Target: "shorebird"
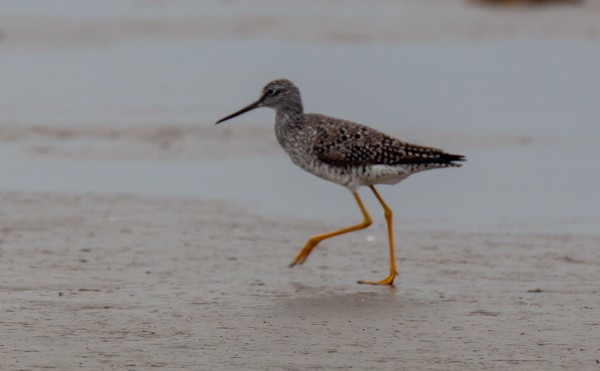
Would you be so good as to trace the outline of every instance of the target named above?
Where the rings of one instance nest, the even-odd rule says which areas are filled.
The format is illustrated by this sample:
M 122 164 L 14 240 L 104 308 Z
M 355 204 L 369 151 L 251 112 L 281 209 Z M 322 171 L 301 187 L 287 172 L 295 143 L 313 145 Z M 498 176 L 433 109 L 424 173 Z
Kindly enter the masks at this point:
M 357 192 L 359 187 L 367 185 L 383 208 L 387 225 L 390 261 L 389 265 L 390 273 L 386 278 L 378 281 L 358 281 L 359 283 L 378 285 L 392 285 L 398 273 L 395 263 L 392 212 L 375 188 L 375 184 L 395 184 L 414 173 L 430 169 L 462 166 L 458 162 L 465 160 L 464 156 L 446 153 L 439 149 L 407 143 L 364 125 L 315 113 L 304 113 L 299 89 L 288 79 L 279 79 L 270 82 L 263 88 L 259 100 L 217 121 L 218 124 L 259 107 L 270 107 L 276 111 L 275 132 L 278 141 L 293 163 L 312 174 L 345 187 L 351 192 L 363 216 L 361 223 L 342 229 L 310 237 L 289 267 L 304 263 L 314 248 L 323 240 L 343 234 L 367 228 L 373 223 Z

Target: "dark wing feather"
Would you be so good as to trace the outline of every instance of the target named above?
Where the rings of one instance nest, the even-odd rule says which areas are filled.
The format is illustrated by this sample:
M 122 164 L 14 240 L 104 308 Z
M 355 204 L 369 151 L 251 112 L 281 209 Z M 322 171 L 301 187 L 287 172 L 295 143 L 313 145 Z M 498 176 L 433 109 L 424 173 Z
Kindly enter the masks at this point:
M 326 163 L 337 166 L 378 165 L 376 164 L 393 165 L 407 164 L 412 165 L 424 165 L 428 167 L 461 166 L 454 161 L 464 161 L 464 156 L 448 154 L 439 149 L 415 145 L 403 142 L 366 126 L 346 121 L 334 119 L 320 115 L 311 115 L 313 120 L 318 120 L 319 124 L 315 126 L 316 134 L 313 146 L 314 152 L 320 160 Z

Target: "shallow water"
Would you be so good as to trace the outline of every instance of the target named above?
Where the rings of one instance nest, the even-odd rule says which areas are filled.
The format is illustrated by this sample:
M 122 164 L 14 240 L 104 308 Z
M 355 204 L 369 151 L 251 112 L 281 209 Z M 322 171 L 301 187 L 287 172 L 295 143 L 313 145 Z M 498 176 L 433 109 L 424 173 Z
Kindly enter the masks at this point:
M 1 123 L 31 125 L 77 125 L 186 124 L 211 125 L 215 120 L 254 100 L 265 81 L 284 75 L 301 85 L 306 109 L 363 122 L 392 133 L 399 127 L 429 132 L 442 131 L 522 136 L 528 138 L 554 138 L 556 143 L 514 146 L 503 145 L 480 149 L 441 146 L 450 151 L 465 154 L 469 160 L 463 168 L 421 173 L 393 188 L 383 187 L 383 194 L 400 218 L 416 228 L 443 227 L 473 230 L 503 226 L 506 230 L 536 229 L 561 233 L 575 232 L 598 233 L 600 221 L 600 173 L 596 159 L 600 157 L 599 141 L 600 95 L 600 42 L 571 40 L 542 42 L 439 42 L 394 45 L 380 44 L 318 44 L 259 41 L 130 40 L 99 47 L 52 50 L 0 50 L 8 89 L 0 90 Z M 5 148 L 1 162 L 6 175 L 0 179 L 0 189 L 82 192 L 120 192 L 163 196 L 217 198 L 240 202 L 261 212 L 303 217 L 359 219 L 353 200 L 344 189 L 307 175 L 291 164 L 285 155 L 236 158 L 215 162 L 149 162 L 139 161 L 117 162 L 27 159 Z M 259 109 L 225 125 L 262 122 L 272 126 L 273 112 Z M 380 211 L 371 199 L 368 204 L 374 215 Z
M 0 50 L 7 89 L 0 90 L 0 110 L 3 123 L 78 125 L 93 124 L 158 124 L 178 123 L 210 125 L 218 118 L 256 99 L 262 86 L 271 79 L 285 76 L 296 82 L 301 88 L 306 109 L 369 124 L 385 130 L 397 127 L 416 127 L 426 130 L 445 129 L 527 135 L 600 135 L 599 117 L 600 77 L 596 70 L 600 62 L 600 42 L 574 40 L 538 42 L 436 42 L 395 45 L 379 44 L 319 44 L 246 41 L 135 40 L 122 42 L 103 47 L 48 50 Z M 273 114 L 267 110 L 259 110 L 228 124 L 241 125 L 245 122 L 262 122 L 272 126 Z
M 468 153 L 469 160 L 463 168 L 438 170 L 417 174 L 394 187 L 381 186 L 382 195 L 397 214 L 399 228 L 451 228 L 470 231 L 479 230 L 529 231 L 597 234 L 600 221 L 600 200 L 595 195 L 599 184 L 589 181 L 592 168 L 580 160 L 598 152 L 597 145 L 535 148 L 526 147 L 510 149 L 479 150 Z M 1 165 L 8 176 L 0 178 L 0 189 L 69 192 L 100 192 L 141 194 L 151 196 L 202 198 L 216 198 L 238 203 L 262 213 L 289 216 L 351 221 L 360 219 L 360 215 L 348 191 L 338 186 L 309 175 L 294 166 L 285 156 L 253 156 L 214 162 L 108 162 L 94 161 L 30 160 L 3 153 Z M 366 189 L 362 191 L 367 206 L 376 220 L 382 219 L 380 208 Z

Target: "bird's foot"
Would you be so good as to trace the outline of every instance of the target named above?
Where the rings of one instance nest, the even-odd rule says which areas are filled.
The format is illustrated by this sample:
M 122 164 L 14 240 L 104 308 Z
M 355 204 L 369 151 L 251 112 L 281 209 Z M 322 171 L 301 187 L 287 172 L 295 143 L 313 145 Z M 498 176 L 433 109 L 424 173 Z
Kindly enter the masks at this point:
M 303 255 L 300 253 L 289 265 L 290 268 L 294 267 L 294 266 L 303 264 L 306 259 L 308 255 Z
M 360 284 L 381 285 L 385 285 L 392 286 L 395 278 L 397 276 L 397 272 L 391 272 L 389 276 L 380 281 L 365 281 L 363 280 L 357 282 Z
M 289 266 L 290 268 L 304 263 L 310 254 L 313 248 L 317 245 L 319 241 L 312 238 L 311 238 L 302 249 L 298 254 L 291 264 Z

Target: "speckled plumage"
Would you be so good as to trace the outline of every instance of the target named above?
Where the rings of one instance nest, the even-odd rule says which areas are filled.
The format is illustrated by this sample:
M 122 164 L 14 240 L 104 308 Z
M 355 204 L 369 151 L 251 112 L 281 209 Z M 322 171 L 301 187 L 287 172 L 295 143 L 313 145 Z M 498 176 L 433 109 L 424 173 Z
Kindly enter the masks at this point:
M 290 81 L 282 79 L 270 82 L 263 90 L 263 97 L 269 90 L 281 92 L 283 98 L 272 103 L 276 111 L 275 130 L 279 143 L 296 165 L 313 174 L 346 187 L 353 191 L 363 185 L 386 184 L 394 184 L 413 173 L 429 169 L 461 166 L 455 162 L 463 160 L 462 156 L 448 154 L 438 149 L 406 143 L 364 125 L 319 114 L 304 114 L 299 91 Z
M 361 124 L 313 113 L 305 115 L 299 89 L 290 80 L 280 79 L 268 83 L 263 89 L 261 97 L 254 103 L 218 121 L 217 124 L 259 107 L 270 107 L 276 110 L 275 134 L 281 146 L 295 164 L 310 173 L 348 188 L 352 193 L 363 215 L 364 219 L 362 223 L 339 230 L 311 237 L 290 265 L 302 264 L 320 241 L 342 234 L 366 228 L 371 224 L 371 220 L 357 192 L 359 186 L 368 186 L 382 206 L 388 227 L 388 236 L 390 251 L 390 274 L 381 281 L 358 281 L 362 283 L 385 285 L 392 285 L 397 274 L 394 255 L 392 213 L 375 188 L 375 184 L 394 184 L 414 173 L 429 169 L 462 166 L 456 162 L 465 160 L 463 156 L 446 153 L 438 149 L 406 143 Z

